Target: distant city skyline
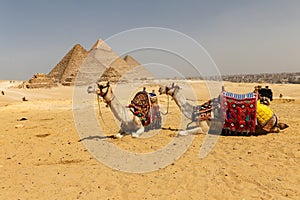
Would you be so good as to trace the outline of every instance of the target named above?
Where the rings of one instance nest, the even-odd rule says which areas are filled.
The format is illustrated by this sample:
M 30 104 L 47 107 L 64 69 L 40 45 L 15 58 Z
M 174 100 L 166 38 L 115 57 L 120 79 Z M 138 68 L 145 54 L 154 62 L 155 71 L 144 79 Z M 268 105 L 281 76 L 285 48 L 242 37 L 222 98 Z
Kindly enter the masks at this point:
M 49 73 L 68 51 L 77 43 L 81 44 L 88 51 L 99 38 L 104 40 L 117 33 L 130 29 L 142 27 L 160 27 L 172 29 L 183 33 L 194 39 L 206 49 L 217 65 L 222 75 L 235 74 L 247 74 L 293 72 L 298 72 L 300 68 L 299 48 L 300 44 L 300 1 L 292 0 L 237 1 L 233 0 L 189 1 L 180 2 L 170 1 L 141 1 L 133 0 L 123 1 L 119 0 L 105 1 L 37 1 L 32 0 L 24 1 L 13 1 L 2 0 L 0 8 L 0 24 L 1 28 L 0 37 L 0 79 L 17 80 L 27 80 L 35 73 Z M 140 62 L 151 62 L 150 58 L 137 53 L 132 55 Z

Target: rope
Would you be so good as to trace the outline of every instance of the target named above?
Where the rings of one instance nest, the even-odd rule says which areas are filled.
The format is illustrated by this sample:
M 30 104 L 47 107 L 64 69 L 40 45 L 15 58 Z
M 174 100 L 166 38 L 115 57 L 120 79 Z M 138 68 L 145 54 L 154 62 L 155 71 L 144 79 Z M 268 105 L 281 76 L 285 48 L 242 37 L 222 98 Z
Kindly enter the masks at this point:
M 168 98 L 167 109 L 166 113 L 163 113 L 161 112 L 162 115 L 167 115 L 169 112 L 169 103 L 170 105 L 169 99 L 169 95 L 167 95 Z
M 101 119 L 102 120 L 104 125 L 107 127 L 107 126 L 103 118 L 102 112 L 101 111 L 100 100 L 99 95 L 96 94 L 97 96 L 98 107 L 99 111 L 99 115 Z

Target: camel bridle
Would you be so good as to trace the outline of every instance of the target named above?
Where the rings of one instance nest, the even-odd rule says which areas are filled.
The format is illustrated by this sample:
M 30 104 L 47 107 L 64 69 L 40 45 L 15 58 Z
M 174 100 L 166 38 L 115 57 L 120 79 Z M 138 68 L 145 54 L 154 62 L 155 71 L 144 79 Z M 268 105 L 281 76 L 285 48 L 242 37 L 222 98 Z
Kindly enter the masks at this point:
M 173 83 L 171 86 L 172 87 L 165 86 L 165 93 L 167 96 L 169 92 L 171 91 L 171 93 L 171 94 L 169 95 L 173 97 L 178 90 L 179 88 L 179 86 L 178 86 Z M 171 90 L 173 90 L 172 92 Z
M 98 84 L 97 84 L 100 91 L 100 94 L 99 94 L 103 99 L 108 93 L 110 85 L 109 82 L 105 85 L 107 86 L 105 86 Z M 104 89 L 107 88 L 105 92 L 103 92 L 103 88 Z
M 166 113 L 160 113 L 163 115 L 167 115 L 169 112 L 169 105 L 170 103 L 169 96 L 173 97 L 176 92 L 178 91 L 179 87 L 180 86 L 178 86 L 173 83 L 171 86 L 172 87 L 165 86 L 165 91 L 166 92 L 162 93 L 162 88 L 159 89 L 160 94 L 166 94 L 168 98 L 167 106 L 167 110 Z M 173 90 L 171 95 L 168 94 L 170 90 Z
M 105 86 L 98 84 L 97 84 L 100 91 L 100 94 L 99 95 L 104 99 L 108 93 L 109 91 L 110 85 L 109 81 L 106 85 L 107 86 Z M 111 103 L 112 99 L 113 100 L 115 96 L 113 94 L 113 96 L 110 100 L 106 100 L 105 103 L 107 104 Z M 103 90 L 106 89 L 106 90 L 104 93 Z
M 106 85 L 106 86 L 101 85 L 97 83 L 97 85 L 100 91 L 100 94 L 97 95 L 97 99 L 99 112 L 99 115 L 103 122 L 105 126 L 107 126 L 103 118 L 100 105 L 100 100 L 99 96 L 100 96 L 104 99 L 108 93 L 109 91 L 110 86 L 109 81 Z M 108 106 L 114 98 L 115 96 L 113 95 L 112 99 L 108 101 L 106 101 L 104 100 L 106 104 L 106 106 Z M 103 91 L 106 87 L 106 91 L 104 93 Z

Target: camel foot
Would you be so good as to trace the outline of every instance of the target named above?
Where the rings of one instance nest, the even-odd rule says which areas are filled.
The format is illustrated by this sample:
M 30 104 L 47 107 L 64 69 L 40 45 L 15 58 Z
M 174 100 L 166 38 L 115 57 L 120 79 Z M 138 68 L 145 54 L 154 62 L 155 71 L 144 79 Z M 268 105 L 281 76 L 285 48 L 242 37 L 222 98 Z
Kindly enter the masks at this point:
M 180 136 L 187 136 L 188 134 L 188 132 L 186 131 L 179 131 L 178 134 Z
M 120 133 L 116 133 L 118 134 L 114 135 L 114 139 L 115 138 L 121 139 L 120 138 L 124 137 L 124 135 Z
M 140 135 L 136 133 L 133 133 L 130 135 L 134 138 L 138 138 Z

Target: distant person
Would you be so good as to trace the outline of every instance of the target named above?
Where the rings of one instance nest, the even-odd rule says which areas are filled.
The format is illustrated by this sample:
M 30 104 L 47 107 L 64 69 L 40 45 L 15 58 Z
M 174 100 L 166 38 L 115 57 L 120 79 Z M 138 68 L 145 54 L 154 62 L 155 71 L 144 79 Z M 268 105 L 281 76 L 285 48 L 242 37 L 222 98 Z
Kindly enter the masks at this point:
M 269 99 L 271 102 L 273 99 L 273 95 L 272 90 L 268 87 L 270 86 L 265 86 L 265 88 L 258 88 L 258 93 L 259 93 L 261 97 L 265 97 Z
M 223 90 L 221 91 L 225 91 L 225 86 L 223 84 L 221 89 Z
M 1 95 L 5 95 L 4 91 L 0 92 L 3 94 Z
M 280 92 L 279 98 L 282 98 L 283 96 Z
M 157 96 L 155 92 L 155 90 L 152 90 L 151 94 L 150 92 L 149 94 L 151 103 L 153 104 L 157 104 L 158 102 Z

